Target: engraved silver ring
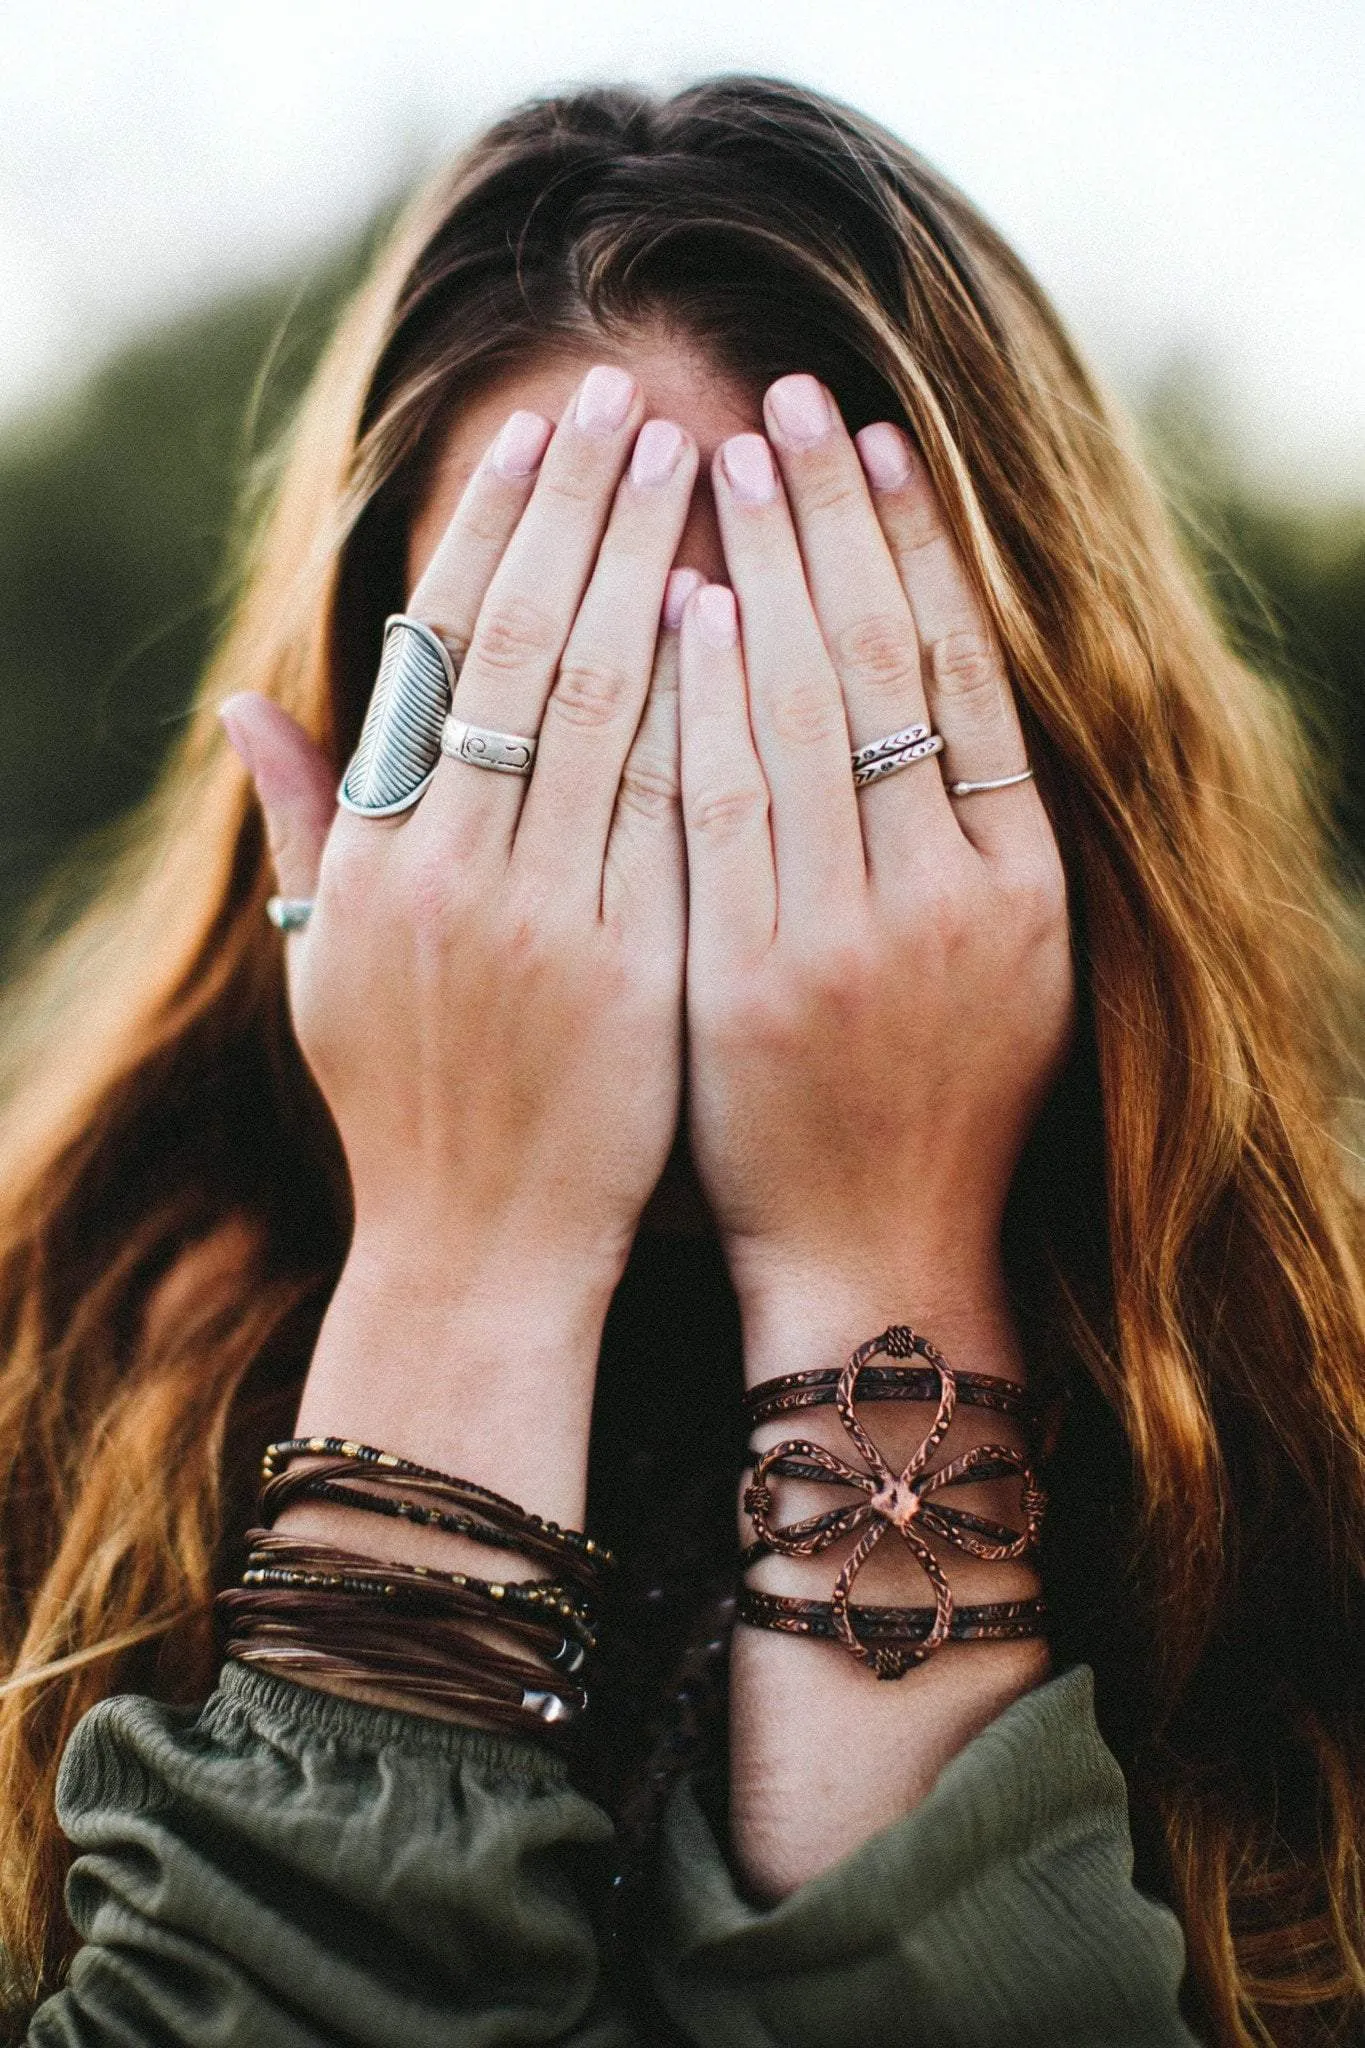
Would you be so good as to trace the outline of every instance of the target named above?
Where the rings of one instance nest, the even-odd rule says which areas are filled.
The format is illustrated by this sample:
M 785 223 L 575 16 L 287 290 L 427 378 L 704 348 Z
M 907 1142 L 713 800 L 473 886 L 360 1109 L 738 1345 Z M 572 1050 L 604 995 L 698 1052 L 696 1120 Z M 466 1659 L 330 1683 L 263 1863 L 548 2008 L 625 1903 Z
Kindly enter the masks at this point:
M 457 718 L 451 713 L 445 718 L 440 739 L 440 751 L 449 757 L 477 767 L 502 773 L 528 777 L 532 771 L 537 745 L 536 737 L 504 732 L 473 725 Z
M 441 727 L 451 702 L 457 672 L 448 647 L 425 623 L 402 613 L 386 619 L 379 669 L 359 740 L 337 795 L 342 808 L 361 816 L 382 817 L 401 813 L 419 801 L 439 760 Z
M 854 750 L 851 755 L 854 787 L 861 787 L 941 752 L 945 744 L 942 736 L 923 723 L 916 723 Z

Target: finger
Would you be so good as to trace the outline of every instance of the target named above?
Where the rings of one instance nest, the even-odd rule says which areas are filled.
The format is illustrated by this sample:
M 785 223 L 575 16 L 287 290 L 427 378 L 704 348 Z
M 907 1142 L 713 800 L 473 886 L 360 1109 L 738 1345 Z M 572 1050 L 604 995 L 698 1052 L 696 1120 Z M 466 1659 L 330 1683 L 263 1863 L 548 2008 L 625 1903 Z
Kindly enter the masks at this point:
M 765 395 L 765 413 L 784 480 L 814 606 L 827 649 L 842 688 L 852 747 L 857 748 L 929 720 L 915 621 L 871 499 L 859 454 L 828 391 L 812 376 L 801 374 L 779 379 Z M 882 862 L 890 873 L 904 873 L 906 859 L 926 829 L 945 829 L 951 822 L 941 777 L 931 758 L 863 788 L 858 799 L 870 870 Z
M 486 591 L 534 488 L 535 478 L 553 430 L 551 422 L 534 412 L 522 410 L 509 416 L 472 474 L 445 529 L 408 600 L 407 614 L 424 622 L 447 645 L 457 670 L 465 655 Z M 361 820 L 362 828 L 372 833 L 377 825 L 405 830 L 417 814 L 406 810 L 393 818 Z M 468 851 L 480 850 L 486 838 L 475 819 L 470 826 Z
M 597 365 L 587 373 L 551 437 L 528 502 L 488 584 L 454 694 L 454 711 L 460 719 L 498 732 L 538 735 L 546 701 L 593 565 L 619 477 L 640 422 L 641 402 L 637 380 L 615 366 Z M 465 761 L 443 757 L 417 815 L 424 832 L 441 831 L 457 851 L 461 842 L 508 854 L 526 789 L 525 778 L 486 771 Z
M 850 742 L 842 695 L 816 619 L 792 524 L 768 444 L 761 435 L 745 433 L 724 443 L 714 463 L 715 497 L 726 560 L 739 605 L 753 734 L 772 799 L 772 831 L 781 918 L 819 926 L 860 895 L 865 883 L 865 856 L 849 760 Z
M 688 875 L 688 976 L 703 976 L 756 960 L 771 943 L 777 919 L 777 883 L 769 818 L 769 792 L 750 727 L 735 596 L 728 588 L 711 585 L 694 593 L 683 614 L 679 657 L 681 786 Z
M 507 419 L 470 478 L 451 519 L 411 594 L 408 612 L 430 626 L 447 644 L 458 667 L 464 660 L 486 592 L 531 495 L 535 479 L 553 431 L 552 422 L 533 412 L 519 409 Z
M 219 708 L 219 716 L 232 746 L 250 774 L 261 804 L 279 893 L 288 898 L 311 899 L 316 891 L 323 846 L 336 813 L 335 772 L 328 758 L 286 711 L 253 691 L 230 696 Z
M 1028 766 L 1025 742 L 1001 651 L 945 521 L 925 465 L 906 434 L 887 422 L 865 428 L 856 439 L 877 510 L 913 614 L 924 657 L 932 722 L 944 737 L 943 781 L 991 779 L 1015 774 Z M 1033 844 L 1038 829 L 1049 830 L 1035 784 L 1030 781 L 952 802 L 959 826 L 976 847 L 991 858 L 1003 855 L 1015 847 Z
M 604 865 L 602 910 L 605 919 L 629 919 L 639 926 L 644 943 L 660 962 L 681 965 L 685 933 L 686 869 L 680 803 L 679 725 L 679 629 L 686 602 L 704 580 L 695 569 L 677 569 L 669 576 L 653 676 L 645 709 L 622 774 Z
M 514 858 L 518 865 L 563 877 L 567 872 L 600 902 L 603 864 L 623 771 L 650 687 L 668 577 L 687 518 L 698 462 L 696 443 L 671 421 L 649 420 L 638 435 L 543 713 L 535 769 L 516 830 Z

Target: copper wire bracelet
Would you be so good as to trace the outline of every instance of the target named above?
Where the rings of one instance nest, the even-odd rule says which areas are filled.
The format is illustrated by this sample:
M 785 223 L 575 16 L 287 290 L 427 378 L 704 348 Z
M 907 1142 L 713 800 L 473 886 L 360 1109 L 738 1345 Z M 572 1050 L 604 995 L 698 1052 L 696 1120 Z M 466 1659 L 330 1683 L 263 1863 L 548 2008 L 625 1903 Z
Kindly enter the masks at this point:
M 1035 1550 L 1046 1502 L 1025 1457 L 1004 1444 L 980 1444 L 931 1472 L 927 1463 L 947 1432 L 966 1383 L 970 1391 L 965 1403 L 1021 1415 L 1029 1413 L 1027 1390 L 1013 1382 L 957 1374 L 937 1350 L 906 1325 L 895 1325 L 856 1348 L 840 1371 L 789 1375 L 754 1388 L 747 1400 L 754 1420 L 830 1403 L 864 1463 L 862 1470 L 810 1439 L 789 1439 L 758 1454 L 743 1501 L 756 1535 L 740 1559 L 745 1569 L 767 1554 L 810 1559 L 847 1536 L 858 1538 L 837 1576 L 830 1602 L 793 1602 L 745 1589 L 736 1616 L 748 1625 L 810 1635 L 828 1634 L 880 1678 L 897 1679 L 949 1641 L 992 1639 L 993 1628 L 1006 1627 L 1013 1638 L 1041 1632 L 1042 1603 L 994 1603 L 1021 1611 L 991 1620 L 979 1610 L 957 1610 L 945 1573 L 924 1537 L 929 1534 L 977 1559 L 996 1562 L 1022 1558 Z M 855 1413 L 854 1403 L 873 1357 L 907 1358 L 919 1354 L 930 1369 L 877 1368 L 871 1399 L 925 1399 L 937 1391 L 937 1410 L 931 1426 L 902 1471 L 891 1468 Z M 858 1575 L 887 1530 L 895 1530 L 911 1551 L 934 1592 L 934 1608 L 853 1609 L 849 1595 Z M 1018 1530 L 931 1498 L 951 1486 L 1009 1475 L 1019 1476 L 1024 1527 Z M 816 1480 L 849 1486 L 864 1498 L 782 1526 L 773 1525 L 772 1477 Z

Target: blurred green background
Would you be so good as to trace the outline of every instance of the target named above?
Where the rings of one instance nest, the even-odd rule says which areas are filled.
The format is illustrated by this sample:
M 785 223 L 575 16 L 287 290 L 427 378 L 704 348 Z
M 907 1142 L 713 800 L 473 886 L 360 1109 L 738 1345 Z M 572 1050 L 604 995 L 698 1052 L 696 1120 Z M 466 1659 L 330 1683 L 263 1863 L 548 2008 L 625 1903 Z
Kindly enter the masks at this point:
M 120 352 L 61 405 L 21 421 L 0 436 L 0 784 L 6 793 L 0 843 L 0 947 L 10 947 L 37 900 L 49 925 L 90 885 L 108 829 L 148 788 L 187 704 L 228 597 L 233 534 L 244 481 L 278 435 L 314 361 L 340 297 L 356 279 L 371 237 L 308 278 L 228 297 Z M 1141 410 L 1148 441 L 1230 633 L 1295 696 L 1334 765 L 1335 805 L 1344 862 L 1365 879 L 1365 508 L 1273 504 L 1240 481 L 1236 446 L 1219 425 L 1217 396 L 1194 362 L 1174 358 L 1147 391 Z

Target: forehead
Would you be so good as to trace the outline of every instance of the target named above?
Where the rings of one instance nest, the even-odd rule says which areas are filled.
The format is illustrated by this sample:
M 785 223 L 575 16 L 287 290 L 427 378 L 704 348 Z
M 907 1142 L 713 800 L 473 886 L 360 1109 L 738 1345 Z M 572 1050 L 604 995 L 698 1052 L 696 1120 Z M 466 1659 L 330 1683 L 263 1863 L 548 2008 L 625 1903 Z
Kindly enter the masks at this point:
M 721 442 L 733 434 L 762 427 L 761 392 L 747 390 L 685 341 L 656 332 L 620 345 L 603 337 L 579 347 L 560 347 L 498 378 L 458 409 L 435 462 L 428 491 L 412 527 L 408 557 L 409 582 L 415 582 L 451 516 L 472 473 L 504 421 L 514 410 L 531 410 L 558 422 L 587 369 L 597 362 L 615 363 L 628 370 L 640 381 L 648 417 L 666 417 L 684 428 L 698 442 L 700 457 L 697 497 L 703 507 L 710 499 L 709 470 L 711 459 Z

